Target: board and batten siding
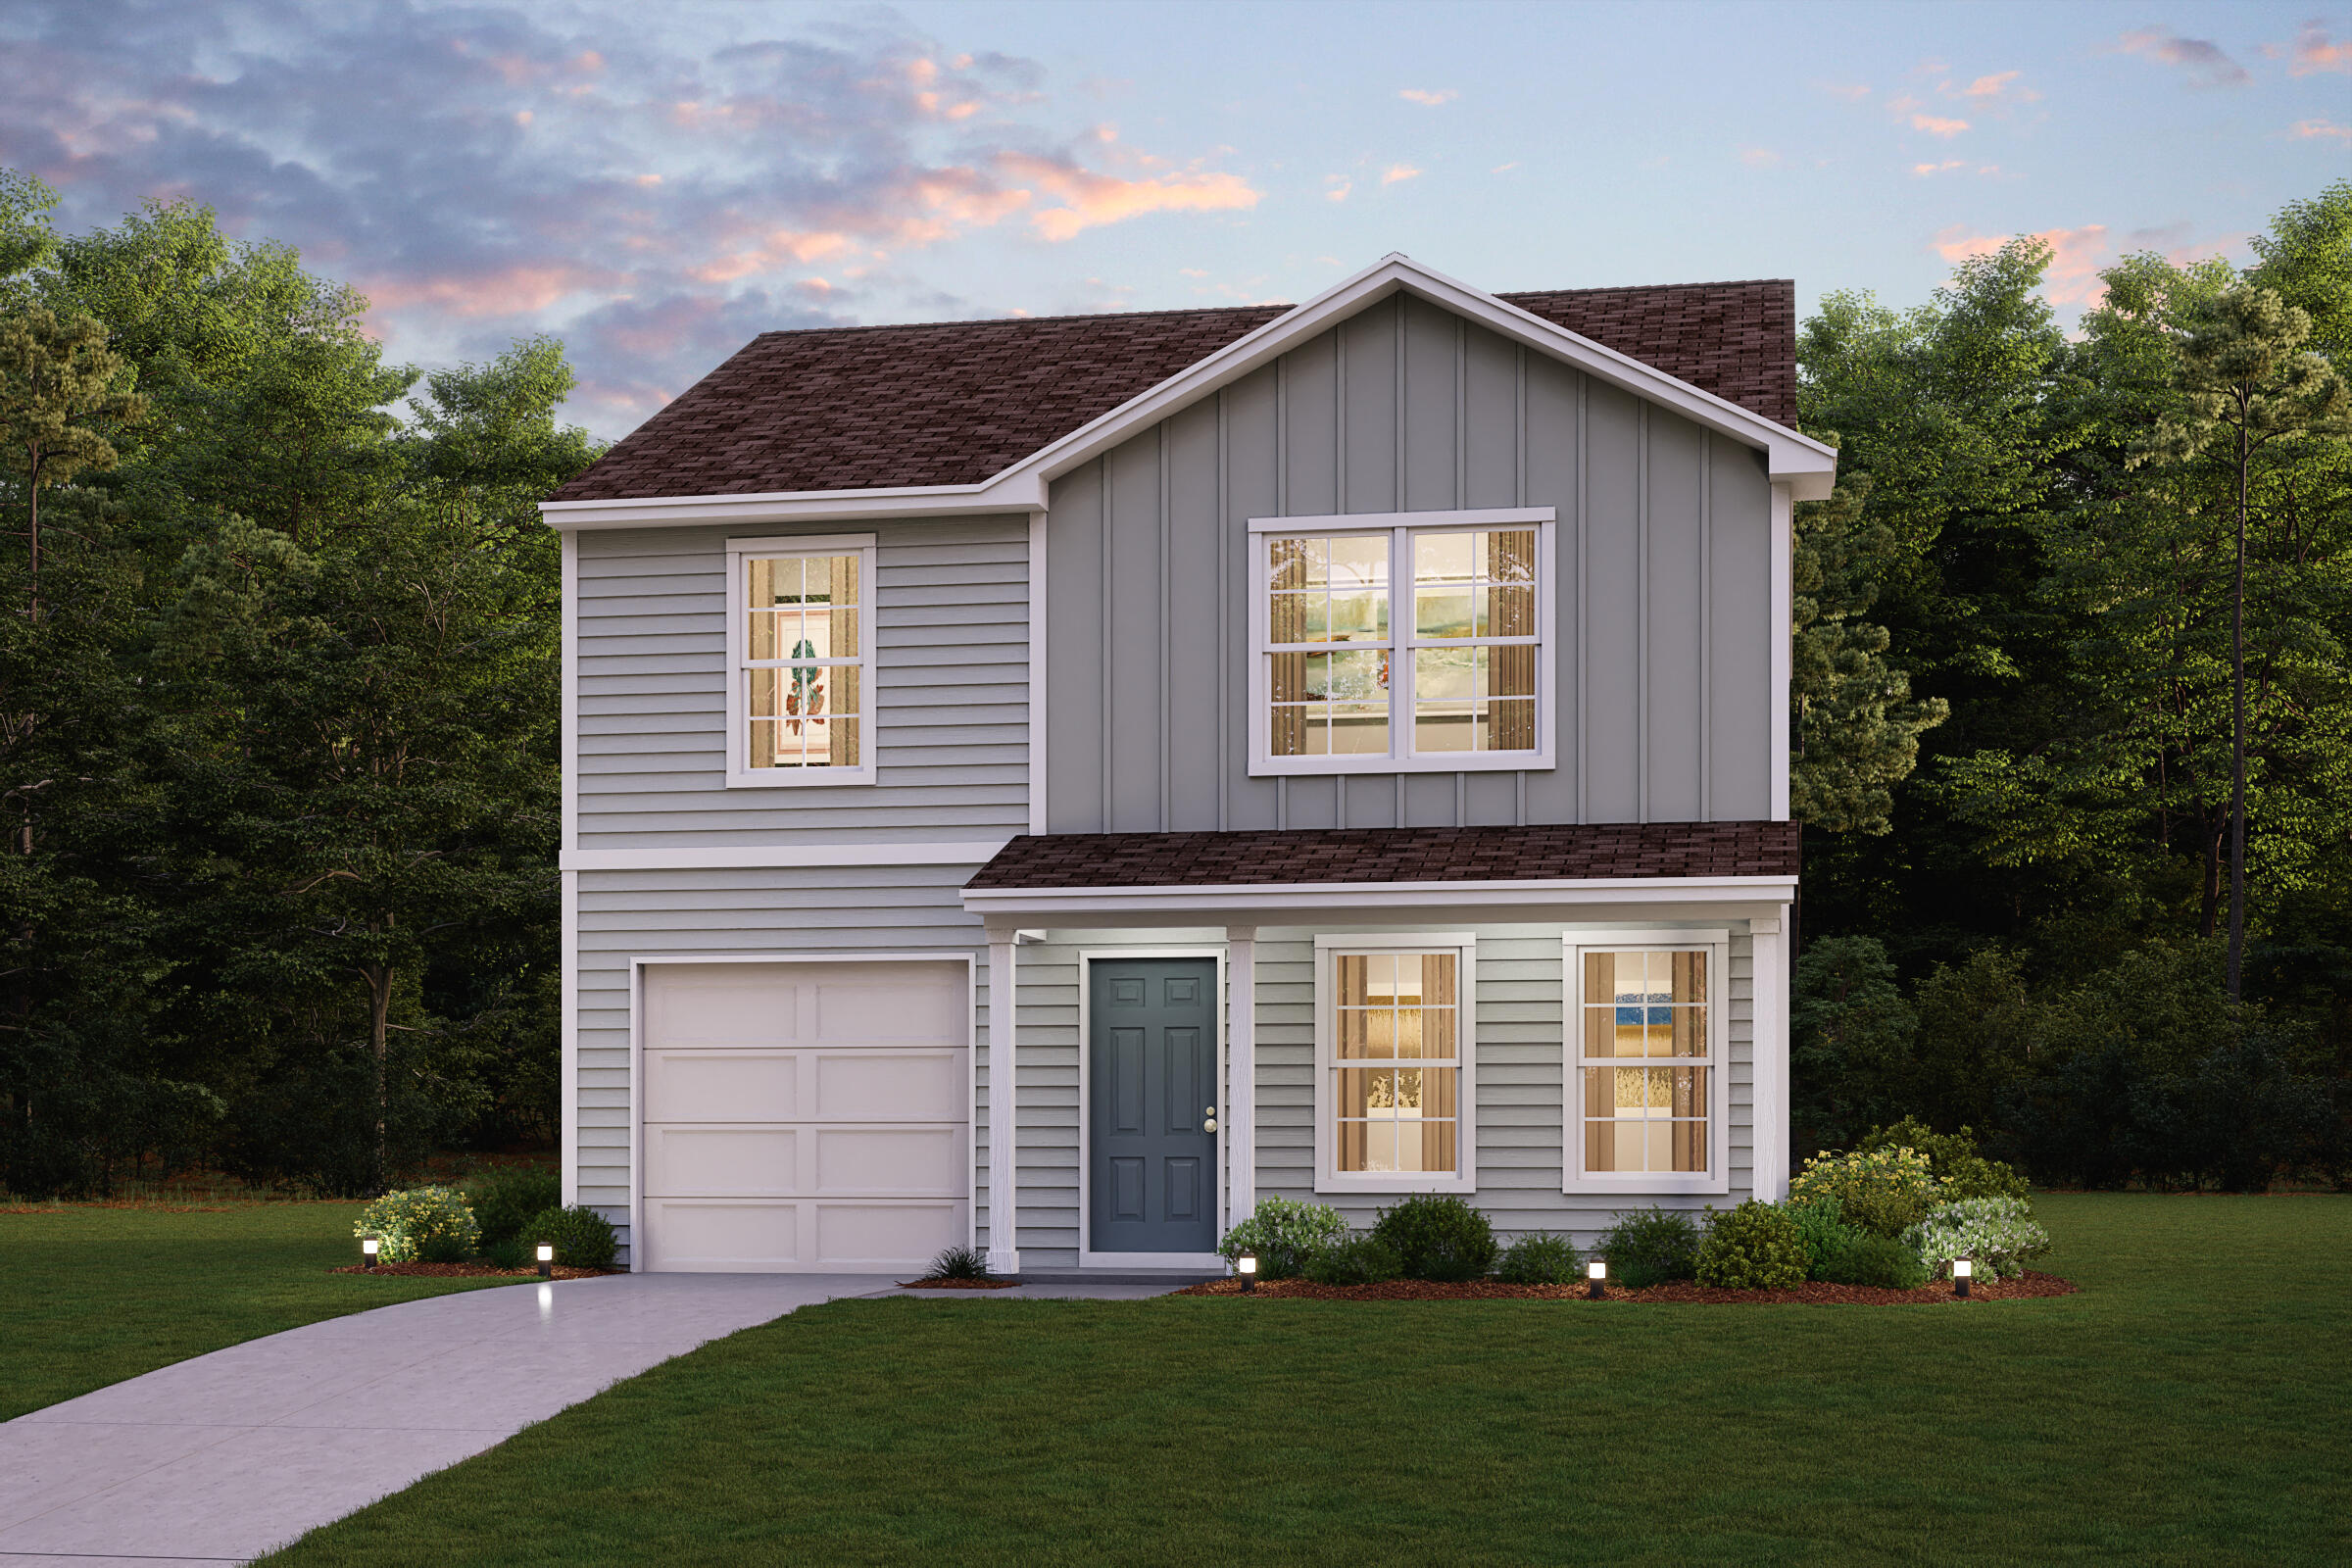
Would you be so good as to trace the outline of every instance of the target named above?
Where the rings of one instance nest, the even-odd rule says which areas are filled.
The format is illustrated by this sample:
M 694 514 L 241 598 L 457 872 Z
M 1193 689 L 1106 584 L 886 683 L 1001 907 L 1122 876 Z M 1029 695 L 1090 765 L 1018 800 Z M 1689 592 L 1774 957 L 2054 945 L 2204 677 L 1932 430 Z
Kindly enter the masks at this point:
M 843 525 L 582 531 L 578 548 L 578 841 L 581 850 L 977 839 L 1025 832 L 1028 822 L 1029 548 L 1026 516 L 882 522 L 868 529 Z M 725 575 L 727 539 L 870 532 L 878 537 L 870 624 L 876 660 L 870 740 L 876 749 L 876 781 L 867 785 L 728 788 L 725 769 L 726 701 Z
M 1047 828 L 1054 832 L 1195 830 L 1763 819 L 1771 814 L 1771 496 L 1760 454 L 1539 355 L 1430 303 L 1401 294 L 1371 307 L 1055 481 L 1050 490 Z M 1544 770 L 1258 777 L 1250 776 L 1250 517 L 1519 507 L 1555 508 L 1557 765 Z
M 630 1102 L 630 960 L 727 955 L 796 955 L 852 960 L 873 955 L 937 955 L 942 960 L 973 960 L 976 1025 L 971 1042 L 978 1102 L 973 1136 L 972 1202 L 983 1248 L 987 1245 L 988 1035 L 986 941 L 982 923 L 962 910 L 957 894 L 969 866 L 911 866 L 851 868 L 608 870 L 578 872 L 578 1201 L 607 1215 L 628 1240 L 631 1127 L 638 1110 Z

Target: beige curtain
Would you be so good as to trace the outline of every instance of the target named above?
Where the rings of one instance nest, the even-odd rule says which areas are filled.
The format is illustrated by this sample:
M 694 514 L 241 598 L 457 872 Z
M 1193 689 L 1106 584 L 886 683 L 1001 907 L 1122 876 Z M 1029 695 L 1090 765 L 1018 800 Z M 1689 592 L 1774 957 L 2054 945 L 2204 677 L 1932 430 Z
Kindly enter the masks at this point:
M 1295 539 L 1277 539 L 1270 542 L 1270 588 L 1269 642 L 1276 644 L 1302 642 L 1305 634 L 1305 601 L 1301 594 L 1278 590 L 1303 588 L 1307 574 L 1306 542 Z M 1307 657 L 1303 652 L 1272 655 L 1270 695 L 1273 705 L 1269 728 L 1270 752 L 1272 756 L 1301 756 L 1306 752 L 1307 714 L 1303 708 L 1284 705 L 1302 703 L 1306 697 Z
M 855 658 L 859 654 L 860 611 L 859 556 L 829 557 L 829 647 L 832 658 Z M 853 664 L 836 665 L 824 672 L 831 677 L 828 707 L 831 713 L 828 762 L 836 766 L 858 765 L 861 713 L 858 666 Z
M 1499 586 L 1491 589 L 1494 636 L 1536 636 L 1536 533 L 1531 530 L 1490 534 L 1490 573 Z M 1493 649 L 1489 690 L 1494 698 L 1534 698 L 1538 648 L 1530 644 Z M 1532 701 L 1496 701 L 1490 706 L 1492 748 L 1498 751 L 1535 749 L 1535 705 Z

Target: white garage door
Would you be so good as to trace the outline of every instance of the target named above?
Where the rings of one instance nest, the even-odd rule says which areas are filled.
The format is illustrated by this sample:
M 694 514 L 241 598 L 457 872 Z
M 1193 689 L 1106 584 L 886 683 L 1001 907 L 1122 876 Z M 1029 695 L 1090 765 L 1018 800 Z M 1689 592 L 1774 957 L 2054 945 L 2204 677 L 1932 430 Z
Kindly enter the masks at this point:
M 643 1198 L 638 1268 L 674 1271 L 904 1271 L 969 1238 L 968 1012 L 964 964 L 846 962 L 649 965 L 644 969 Z

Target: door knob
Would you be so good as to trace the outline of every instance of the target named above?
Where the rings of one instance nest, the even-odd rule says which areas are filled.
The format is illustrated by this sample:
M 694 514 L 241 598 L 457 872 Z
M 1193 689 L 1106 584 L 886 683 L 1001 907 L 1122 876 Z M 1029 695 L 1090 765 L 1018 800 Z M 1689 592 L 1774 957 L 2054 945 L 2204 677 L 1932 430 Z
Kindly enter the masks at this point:
M 1202 1131 L 1213 1133 L 1217 1128 L 1216 1119 L 1212 1116 L 1203 1121 Z
M 1216 1112 L 1215 1106 L 1212 1103 L 1204 1108 L 1204 1114 L 1210 1116 L 1214 1116 Z

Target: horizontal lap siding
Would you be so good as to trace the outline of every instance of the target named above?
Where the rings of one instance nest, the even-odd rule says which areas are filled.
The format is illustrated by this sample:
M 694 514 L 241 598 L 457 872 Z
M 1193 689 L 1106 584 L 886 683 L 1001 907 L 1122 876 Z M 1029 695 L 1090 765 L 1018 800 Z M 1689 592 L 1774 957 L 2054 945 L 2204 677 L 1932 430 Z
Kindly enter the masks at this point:
M 730 529 L 585 531 L 578 548 L 579 848 L 588 850 L 995 838 L 1024 831 L 1028 820 L 1028 525 L 1018 516 L 880 523 L 870 620 L 876 662 L 871 731 L 878 770 L 873 786 L 728 788 L 725 782 L 725 552 L 728 538 L 861 532 L 837 524 L 798 529 L 749 524 Z
M 741 954 L 831 956 L 849 959 L 871 954 L 935 954 L 943 960 L 974 959 L 980 1027 L 971 1044 L 982 1107 L 973 1141 L 973 1204 L 985 1246 L 987 1203 L 986 947 L 982 925 L 962 911 L 957 896 L 965 867 L 909 866 L 840 869 L 592 871 L 577 872 L 579 905 L 578 1009 L 579 1201 L 606 1213 L 628 1241 L 630 1106 L 630 961 L 634 958 Z

